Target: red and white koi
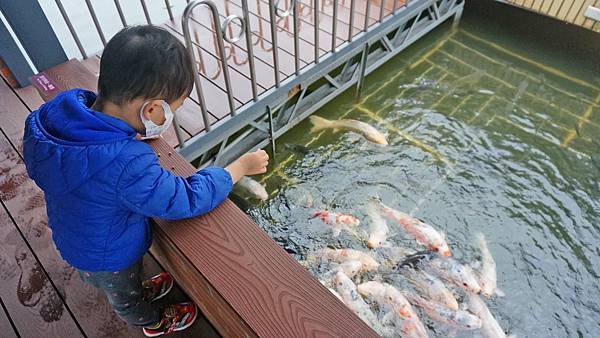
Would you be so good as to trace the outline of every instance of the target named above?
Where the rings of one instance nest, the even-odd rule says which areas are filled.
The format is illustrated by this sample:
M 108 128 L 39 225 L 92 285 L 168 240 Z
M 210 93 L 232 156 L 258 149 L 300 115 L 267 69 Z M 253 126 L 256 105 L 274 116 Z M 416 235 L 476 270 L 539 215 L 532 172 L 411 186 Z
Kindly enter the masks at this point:
M 428 337 L 427 331 L 409 302 L 401 292 L 390 284 L 371 281 L 357 285 L 358 292 L 363 296 L 374 301 L 383 306 L 387 306 L 391 307 L 394 318 L 391 319 L 400 331 L 403 337 Z M 388 316 L 386 321 L 391 320 Z
M 474 272 L 470 267 L 459 263 L 459 262 L 451 258 L 437 257 L 427 262 L 427 266 L 437 275 L 443 279 L 453 283 L 457 286 L 462 288 L 470 292 L 477 293 L 481 293 L 481 288 Z
M 464 310 L 452 310 L 439 304 L 426 300 L 419 296 L 414 294 L 407 294 L 406 297 L 412 304 L 423 309 L 426 314 L 431 318 L 439 322 L 443 323 L 465 330 L 474 330 L 482 327 L 482 322 L 479 317 Z
M 375 270 L 379 267 L 379 263 L 371 256 L 367 253 L 358 250 L 348 249 L 339 249 L 323 248 L 312 253 L 308 258 L 309 261 L 319 258 L 322 259 L 336 262 L 341 263 L 352 261 L 356 261 L 360 262 L 361 266 L 361 271 L 368 271 Z
M 391 208 L 378 201 L 376 202 L 382 215 L 397 223 L 420 244 L 447 257 L 451 256 L 451 251 L 446 241 L 444 233 L 437 230 L 431 226 L 409 215 Z
M 324 210 L 318 210 L 313 213 L 313 217 L 319 217 L 323 222 L 331 227 L 333 231 L 333 236 L 335 237 L 339 236 L 342 230 L 347 230 L 355 234 L 353 227 L 357 227 L 360 223 L 359 219 L 354 216 L 350 214 L 333 212 L 328 211 Z

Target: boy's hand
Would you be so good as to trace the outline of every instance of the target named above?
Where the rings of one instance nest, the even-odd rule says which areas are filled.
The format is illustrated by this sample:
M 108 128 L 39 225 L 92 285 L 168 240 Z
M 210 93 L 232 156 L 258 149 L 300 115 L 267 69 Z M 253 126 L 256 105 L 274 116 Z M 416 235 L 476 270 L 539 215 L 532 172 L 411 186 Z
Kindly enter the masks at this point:
M 245 167 L 245 175 L 255 175 L 265 173 L 267 169 L 269 157 L 267 153 L 263 150 L 258 150 L 258 151 L 250 153 L 245 154 L 238 160 L 242 161 Z
M 263 150 L 258 150 L 258 151 L 250 153 L 245 154 L 225 168 L 230 174 L 232 178 L 234 184 L 238 182 L 243 176 L 250 175 L 255 175 L 265 173 L 267 170 L 268 162 L 269 158 L 267 153 Z

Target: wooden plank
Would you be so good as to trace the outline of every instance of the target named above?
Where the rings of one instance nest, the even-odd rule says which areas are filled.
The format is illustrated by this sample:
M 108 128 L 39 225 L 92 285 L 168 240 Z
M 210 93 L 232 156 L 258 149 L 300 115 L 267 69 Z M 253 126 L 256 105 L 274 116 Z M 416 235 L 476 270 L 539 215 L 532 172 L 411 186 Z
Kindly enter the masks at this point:
M 3 243 L 0 249 L 0 280 L 2 284 L 0 291 L 0 296 L 12 320 L 15 327 L 22 336 L 31 337 L 49 336 L 54 337 L 81 337 L 82 333 L 64 303 L 54 286 L 47 277 L 43 268 L 37 260 L 35 255 L 27 245 L 20 234 L 17 227 L 10 218 L 4 207 L 0 205 L 0 237 Z M 11 147 L 4 137 L 0 135 L 0 148 L 4 154 L 5 147 Z M 2 329 L 2 335 L 13 330 L 9 323 L 8 331 Z M 4 327 L 4 323 L 0 323 L 0 327 Z
M 52 243 L 51 232 L 48 227 L 43 192 L 29 179 L 24 165 L 19 155 L 11 146 L 6 139 L 0 139 L 0 194 L 0 198 L 26 240 L 39 259 L 41 265 L 56 286 L 58 291 L 81 326 L 88 336 L 95 336 L 107 334 L 118 336 L 128 336 L 140 332 L 127 326 L 117 318 L 105 297 L 100 291 L 84 283 L 79 277 L 75 270 L 62 259 Z
M 207 279 L 196 269 L 176 246 L 166 236 L 160 227 L 155 227 L 153 244 L 150 250 L 153 256 L 157 258 L 181 285 L 184 290 L 190 295 L 192 300 L 197 304 L 202 312 L 220 333 L 223 337 L 255 337 L 256 335 L 252 330 L 218 292 L 212 287 Z
M 193 266 L 256 334 L 261 337 L 340 336 L 375 337 L 375 333 L 301 266 L 247 216 L 230 201 L 226 201 L 211 213 L 195 218 L 171 222 L 155 220 L 161 232 L 180 250 L 182 255 L 171 258 L 173 266 L 184 268 L 179 260 L 185 256 Z M 159 155 L 162 166 L 178 175 L 188 176 L 197 170 L 175 152 L 166 156 L 172 150 L 163 142 L 157 140 L 148 142 Z M 224 317 L 214 314 L 224 327 L 228 323 Z M 188 289 L 195 285 L 186 284 L 182 286 L 190 295 L 195 291 Z M 185 275 L 190 272 L 180 272 Z
M 12 325 L 10 320 L 8 316 L 7 310 L 5 306 L 4 302 L 0 296 L 0 305 L 2 306 L 0 309 L 0 333 L 1 331 L 5 337 L 10 338 L 14 338 L 18 337 L 18 333 L 16 332 L 14 327 Z
M 29 113 L 29 109 L 23 103 L 8 86 L 3 79 L 0 79 L 0 127 L 19 151 L 20 153 L 22 149 L 22 142 L 24 123 L 26 117 Z

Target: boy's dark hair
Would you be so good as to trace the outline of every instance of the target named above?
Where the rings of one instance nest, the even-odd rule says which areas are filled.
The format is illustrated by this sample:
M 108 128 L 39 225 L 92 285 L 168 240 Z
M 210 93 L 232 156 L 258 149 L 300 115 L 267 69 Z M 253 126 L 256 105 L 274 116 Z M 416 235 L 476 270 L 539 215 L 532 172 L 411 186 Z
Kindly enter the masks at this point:
M 159 98 L 171 103 L 177 99 L 190 94 L 194 83 L 193 71 L 190 57 L 182 43 L 164 29 L 154 26 L 144 25 L 124 28 L 109 41 L 104 50 L 101 59 L 98 83 L 98 100 L 107 101 L 120 105 L 124 104 L 136 98 Z

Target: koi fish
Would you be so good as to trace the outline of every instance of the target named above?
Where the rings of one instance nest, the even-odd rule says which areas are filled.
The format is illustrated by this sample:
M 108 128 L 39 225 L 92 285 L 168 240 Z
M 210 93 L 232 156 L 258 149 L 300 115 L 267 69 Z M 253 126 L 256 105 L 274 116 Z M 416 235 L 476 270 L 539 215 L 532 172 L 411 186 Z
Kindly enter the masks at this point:
M 497 294 L 500 296 L 504 296 L 504 293 L 497 288 L 497 279 L 496 264 L 487 246 L 486 242 L 485 237 L 482 233 L 478 233 L 476 237 L 477 239 L 477 243 L 481 252 L 482 258 L 482 264 L 481 269 L 479 275 L 479 283 L 481 287 L 481 293 L 487 297 L 491 297 L 493 294 Z
M 347 276 L 351 278 L 358 274 L 363 268 L 363 264 L 361 261 L 355 260 L 351 260 L 349 261 L 345 261 L 340 264 L 339 267 Z
M 424 271 L 418 270 L 412 268 L 406 267 L 401 272 L 404 277 L 422 294 L 432 301 L 446 307 L 451 310 L 459 310 L 458 302 L 450 290 L 446 287 L 442 281 Z
M 235 186 L 238 187 L 253 197 L 262 201 L 266 201 L 269 197 L 265 187 L 253 179 L 246 176 L 243 176 L 236 184 Z
M 441 278 L 453 284 L 470 292 L 477 293 L 481 293 L 481 288 L 473 270 L 469 267 L 461 264 L 451 257 L 443 257 L 431 252 L 421 252 L 409 256 L 399 265 L 402 267 L 407 265 L 412 267 L 421 266 L 429 270 Z
M 431 226 L 402 212 L 393 209 L 378 201 L 374 200 L 378 205 L 382 215 L 397 223 L 420 244 L 447 257 L 451 256 L 451 251 L 446 241 L 444 233 L 438 231 Z
M 328 286 L 331 284 L 331 281 L 318 280 L 324 286 L 337 298 L 341 301 L 343 301 L 341 295 L 334 289 Z
M 309 256 L 308 260 L 318 258 L 333 261 L 340 263 L 351 261 L 357 261 L 361 263 L 361 271 L 368 271 L 375 270 L 379 267 L 379 263 L 372 257 L 368 254 L 364 252 L 358 250 L 348 249 L 338 249 L 324 248 L 314 252 Z
M 468 294 L 468 310 L 475 314 L 480 318 L 482 323 L 481 330 L 484 337 L 491 338 L 505 338 L 508 337 L 497 321 L 491 313 L 486 305 L 478 295 L 472 294 Z
M 384 135 L 372 126 L 366 123 L 360 121 L 348 119 L 336 120 L 328 120 L 318 116 L 313 115 L 308 117 L 313 125 L 311 132 L 317 132 L 325 129 L 346 130 L 362 135 L 366 139 L 374 143 L 386 146 L 388 143 Z
M 427 337 L 428 335 L 426 330 L 416 313 L 408 301 L 401 292 L 391 285 L 386 283 L 381 283 L 374 281 L 370 281 L 357 286 L 358 292 L 363 296 L 376 302 L 381 305 L 386 305 L 391 307 L 392 311 L 390 315 L 396 317 L 396 320 L 392 320 L 401 332 L 404 337 Z M 390 320 L 389 316 L 386 321 Z
M 373 203 L 369 203 L 369 207 L 367 209 L 367 213 L 371 220 L 370 227 L 370 234 L 368 239 L 367 244 L 369 248 L 376 248 L 384 246 L 386 243 L 387 235 L 388 231 L 388 227 L 386 222 L 376 210 L 376 205 L 373 205 Z
M 348 276 L 346 276 L 340 269 L 334 277 L 335 286 L 344 303 L 357 315 L 374 329 L 379 326 L 376 316 L 372 311 L 369 306 L 359 294 L 355 285 Z
M 426 300 L 419 296 L 412 294 L 407 294 L 406 297 L 412 304 L 423 309 L 426 314 L 431 318 L 439 322 L 453 326 L 463 330 L 474 330 L 482 327 L 482 321 L 479 317 L 464 310 L 452 310 L 439 304 Z
M 332 212 L 324 210 L 318 210 L 313 213 L 313 217 L 319 217 L 323 222 L 331 227 L 333 231 L 333 236 L 335 237 L 339 236 L 342 230 L 347 230 L 353 233 L 352 227 L 359 226 L 360 222 L 357 218 L 349 214 Z

